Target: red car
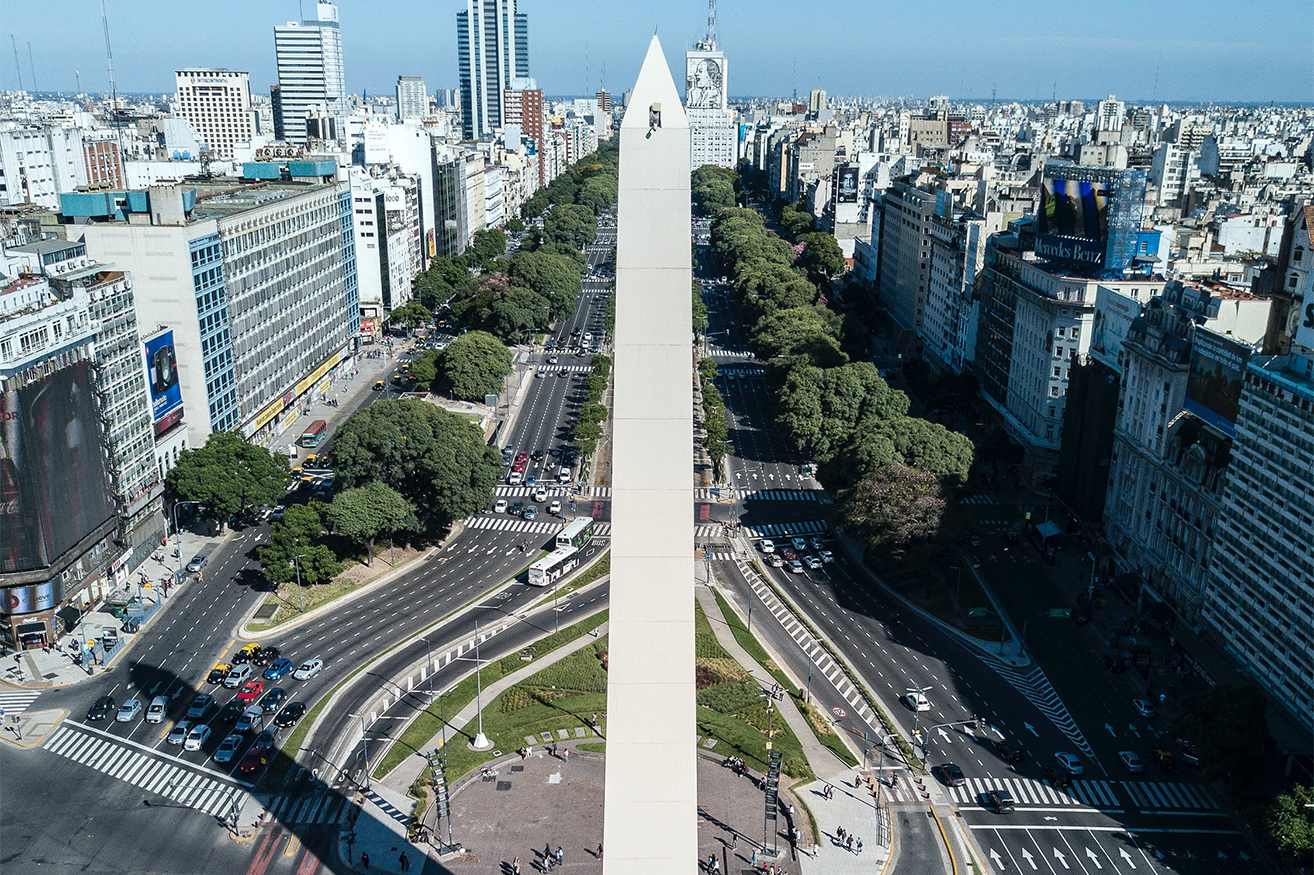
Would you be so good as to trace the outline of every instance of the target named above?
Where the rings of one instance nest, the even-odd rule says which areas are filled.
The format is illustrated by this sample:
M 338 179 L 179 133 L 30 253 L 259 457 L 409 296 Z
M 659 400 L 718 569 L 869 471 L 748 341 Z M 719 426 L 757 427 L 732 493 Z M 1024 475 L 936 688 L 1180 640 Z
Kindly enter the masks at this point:
M 261 693 L 263 689 L 263 683 L 259 681 L 253 681 L 247 683 L 237 695 L 237 701 L 246 704 L 253 702 Z
M 264 753 L 253 745 L 248 751 L 240 763 L 239 769 L 242 774 L 251 774 L 255 772 L 265 764 Z

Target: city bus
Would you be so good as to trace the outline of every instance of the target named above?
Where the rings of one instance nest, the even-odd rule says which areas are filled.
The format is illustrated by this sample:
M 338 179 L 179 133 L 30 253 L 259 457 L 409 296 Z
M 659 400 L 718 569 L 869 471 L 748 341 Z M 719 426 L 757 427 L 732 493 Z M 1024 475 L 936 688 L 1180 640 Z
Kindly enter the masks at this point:
M 298 443 L 301 447 L 312 448 L 317 447 L 326 435 L 327 429 L 327 421 L 320 419 L 312 422 L 299 438 Z
M 557 548 L 571 547 L 577 549 L 581 549 L 590 542 L 593 533 L 594 521 L 591 517 L 576 517 L 557 534 L 555 544 Z
M 528 571 L 528 584 L 535 586 L 545 586 L 555 581 L 563 575 L 577 567 L 580 561 L 579 551 L 573 547 L 568 546 L 558 548 L 548 555 L 531 565 Z

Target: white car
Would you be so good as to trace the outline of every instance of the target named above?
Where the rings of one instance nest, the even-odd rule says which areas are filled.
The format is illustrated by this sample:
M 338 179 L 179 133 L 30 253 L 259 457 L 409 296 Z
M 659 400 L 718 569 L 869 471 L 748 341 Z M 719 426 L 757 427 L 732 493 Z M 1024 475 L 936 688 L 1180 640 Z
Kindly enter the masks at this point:
M 536 502 L 542 503 L 546 503 L 548 498 L 548 494 L 545 488 L 540 487 L 534 492 L 533 497 Z
M 807 555 L 802 560 L 809 570 L 820 570 L 823 565 L 822 560 L 812 555 Z
M 776 568 L 782 567 L 784 565 L 784 561 L 783 557 L 776 553 L 771 553 L 766 556 L 766 560 L 769 566 Z
M 759 543 L 759 548 L 762 553 L 767 554 L 773 554 L 775 551 L 775 546 L 773 541 L 769 539 L 762 539 Z
M 184 742 L 192 727 L 191 721 L 183 720 L 175 724 L 166 739 L 169 744 L 176 745 L 182 745 Z
M 493 509 L 494 513 L 505 513 L 508 507 L 508 503 L 506 499 L 498 499 L 495 503 Z
M 157 724 L 162 722 L 166 714 L 169 702 L 169 698 L 164 695 L 154 697 L 145 715 L 145 722 L 151 724 Z
M 296 670 L 293 674 L 294 679 L 299 680 L 307 680 L 314 677 L 321 671 L 324 666 L 323 660 L 315 658 L 306 661 L 300 666 Z
M 931 707 L 928 698 L 921 692 L 911 691 L 901 696 L 901 701 L 911 710 L 917 712 L 929 711 Z
M 548 507 L 548 513 L 552 515 L 560 515 L 562 508 L 562 503 L 558 500 L 553 500 Z
M 1118 757 L 1130 774 L 1145 772 L 1145 767 L 1144 763 L 1134 751 L 1118 751 Z
M 1056 763 L 1058 767 L 1072 776 L 1077 776 L 1084 773 L 1084 767 L 1080 762 L 1076 755 L 1068 752 L 1057 752 L 1054 757 Z
M 802 563 L 798 559 L 788 560 L 787 569 L 790 573 L 797 574 L 801 574 L 804 570 Z
M 1155 715 L 1155 709 L 1146 699 L 1134 699 L 1131 704 L 1133 708 L 1139 716 L 1146 719 L 1152 719 Z
M 200 724 L 193 727 L 188 733 L 183 744 L 184 749 L 188 751 L 199 751 L 210 736 L 211 732 L 210 726 L 204 724 Z
M 122 704 L 117 713 L 116 718 L 116 722 L 126 723 L 131 722 L 142 712 L 142 704 L 140 700 L 136 698 L 130 698 Z
M 835 562 L 835 558 L 832 552 L 828 550 L 822 550 L 817 554 L 822 563 L 830 564 Z
M 802 553 L 808 549 L 807 543 L 805 539 L 801 537 L 796 537 L 792 539 L 792 545 L 795 551 Z

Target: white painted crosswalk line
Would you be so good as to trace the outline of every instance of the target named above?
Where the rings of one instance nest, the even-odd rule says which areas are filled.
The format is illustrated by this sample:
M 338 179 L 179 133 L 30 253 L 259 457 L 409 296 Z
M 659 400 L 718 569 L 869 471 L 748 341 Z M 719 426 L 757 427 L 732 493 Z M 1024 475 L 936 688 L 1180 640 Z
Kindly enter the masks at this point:
M 42 691 L 20 690 L 7 691 L 0 692 L 0 709 L 8 716 L 16 715 L 23 712 L 40 696 Z

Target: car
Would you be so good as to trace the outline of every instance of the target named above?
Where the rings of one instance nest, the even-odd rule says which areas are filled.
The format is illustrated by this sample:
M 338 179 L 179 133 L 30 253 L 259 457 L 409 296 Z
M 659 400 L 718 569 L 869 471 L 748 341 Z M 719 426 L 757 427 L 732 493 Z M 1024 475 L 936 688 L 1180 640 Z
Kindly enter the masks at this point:
M 987 791 L 984 795 L 985 807 L 994 810 L 998 815 L 1015 811 L 1016 805 L 1014 798 L 1008 790 L 999 789 Z
M 562 454 L 562 449 L 555 447 L 548 451 L 549 455 L 554 458 L 560 457 Z
M 899 698 L 908 709 L 917 712 L 929 711 L 931 706 L 926 696 L 921 691 L 909 691 Z
M 236 689 L 249 680 L 254 673 L 254 668 L 248 664 L 239 664 L 234 667 L 225 678 L 224 683 L 225 688 Z
M 801 537 L 794 537 L 791 541 L 791 545 L 796 552 L 801 553 L 805 552 L 808 548 L 806 540 Z
M 536 475 L 531 474 L 526 478 L 525 483 L 526 487 L 533 489 L 537 484 L 537 479 Z
M 557 475 L 557 479 L 558 483 L 565 484 L 571 480 L 571 468 L 569 464 L 560 466 Z
M 508 507 L 508 503 L 506 499 L 498 499 L 493 506 L 493 513 L 505 513 Z
M 199 572 L 204 568 L 208 561 L 207 557 L 203 554 L 197 554 L 189 561 L 186 567 L 187 571 L 193 573 Z
M 1055 765 L 1071 776 L 1077 776 L 1084 773 L 1084 767 L 1075 754 L 1060 751 L 1054 755 Z
M 184 750 L 191 751 L 199 751 L 208 740 L 211 734 L 211 728 L 205 724 L 194 725 L 188 733 L 183 744 Z
M 236 697 L 237 701 L 250 704 L 256 700 L 264 689 L 264 684 L 260 681 L 251 681 L 244 685 Z
M 243 774 L 251 774 L 255 772 L 265 764 L 265 759 L 262 752 L 252 746 L 239 764 L 239 771 Z
M 162 695 L 158 695 L 153 698 L 146 712 L 145 718 L 145 722 L 149 724 L 157 724 L 162 722 L 166 714 L 170 700 L 168 696 Z
M 519 515 L 523 512 L 524 502 L 520 500 L 515 500 L 511 506 L 509 512 L 514 515 Z
M 286 691 L 282 688 L 273 688 L 267 692 L 260 703 L 263 709 L 266 714 L 273 713 L 283 704 L 287 697 Z
M 1043 773 L 1044 779 L 1056 788 L 1062 788 L 1068 786 L 1071 782 L 1071 776 L 1060 768 L 1051 765 L 1044 768 Z
M 559 500 L 554 500 L 548 505 L 547 512 L 552 515 L 560 515 L 563 506 Z
M 823 566 L 822 560 L 812 555 L 808 555 L 804 557 L 803 561 L 809 570 L 820 570 Z
M 188 719 L 194 720 L 198 720 L 202 719 L 214 703 L 214 697 L 209 694 L 200 694 L 195 697 L 190 705 L 186 715 Z
M 373 391 L 383 391 L 386 387 L 386 383 L 382 380 L 376 380 L 373 385 Z
M 785 547 L 780 550 L 780 554 L 787 563 L 796 559 L 797 555 L 793 549 L 789 547 Z
M 992 741 L 988 744 L 997 754 L 999 757 L 1007 762 L 1020 762 L 1024 756 L 1022 749 L 1016 744 L 1006 739 Z
M 821 550 L 817 555 L 823 564 L 831 564 L 835 562 L 835 558 L 832 552 L 828 550 Z
M 233 667 L 228 663 L 221 662 L 215 664 L 210 671 L 207 677 L 206 682 L 210 684 L 221 684 Z
M 810 542 L 813 550 L 818 551 L 824 549 L 824 544 L 821 538 L 817 537 L 813 537 Z
M 766 555 L 766 560 L 768 565 L 775 568 L 781 568 L 784 564 L 784 558 L 779 554 L 774 553 Z
M 539 486 L 534 493 L 533 497 L 536 502 L 545 503 L 548 498 L 548 494 L 546 490 L 543 486 Z
M 293 669 L 293 663 L 288 659 L 284 658 L 280 658 L 267 668 L 263 674 L 264 679 L 275 681 L 279 680 Z
M 790 573 L 801 574 L 804 570 L 802 563 L 797 559 L 790 559 L 787 563 L 787 569 Z
M 523 518 L 526 520 L 534 520 L 537 516 L 538 512 L 536 506 L 531 504 L 525 507 L 523 514 Z
M 1135 774 L 1144 772 L 1145 768 L 1144 762 L 1135 752 L 1127 750 L 1118 751 L 1118 758 L 1129 773 Z
M 118 710 L 115 718 L 116 722 L 125 723 L 131 722 L 136 719 L 143 709 L 142 701 L 133 697 L 124 702 Z
M 324 665 L 322 659 L 315 658 L 303 662 L 296 670 L 293 674 L 294 679 L 299 680 L 307 680 L 316 676 L 323 669 Z
M 270 727 L 261 731 L 253 742 L 253 748 L 257 749 L 264 753 L 273 749 L 280 730 L 276 727 Z
M 545 452 L 541 449 L 533 452 L 530 457 L 534 461 L 540 461 L 545 457 Z
M 225 737 L 220 743 L 213 754 L 213 758 L 216 763 L 225 764 L 231 761 L 236 754 L 238 749 L 245 739 L 241 734 L 234 733 Z
M 1141 717 L 1147 719 L 1152 719 L 1155 715 L 1155 710 L 1149 701 L 1140 698 L 1132 700 L 1131 704 L 1134 711 Z
M 759 543 L 759 548 L 762 553 L 767 554 L 771 554 L 775 552 L 775 543 L 770 539 L 762 539 Z
M 261 648 L 252 661 L 253 664 L 259 667 L 267 667 L 279 659 L 281 652 L 279 648 L 271 646 Z
M 192 727 L 192 723 L 186 720 L 182 720 L 175 724 L 168 734 L 166 739 L 169 744 L 174 745 L 182 745 L 186 738 Z
M 559 355 L 553 354 L 548 357 L 548 364 L 557 364 L 559 360 Z
M 966 781 L 964 774 L 961 768 L 953 763 L 946 763 L 935 767 L 933 771 L 936 776 L 945 786 L 952 787 L 956 787 L 964 785 Z
M 514 470 L 508 475 L 507 480 L 508 485 L 514 486 L 519 485 L 523 482 L 523 469 L 519 470 Z
M 541 378 L 545 378 L 547 373 L 540 369 L 535 371 L 534 376 L 536 379 Z
M 262 723 L 264 719 L 264 710 L 262 706 L 258 705 L 251 705 L 243 710 L 237 720 L 234 727 L 235 731 L 240 732 L 246 732 L 254 728 Z
M 1176 767 L 1176 760 L 1173 752 L 1165 749 L 1155 749 L 1151 755 L 1152 760 L 1162 771 L 1175 771 Z
M 285 728 L 292 726 L 305 715 L 307 708 L 302 702 L 292 702 L 285 707 L 278 713 L 274 719 L 274 725 Z
M 239 718 L 243 708 L 241 704 L 234 701 L 230 701 L 221 708 L 212 722 L 230 723 L 235 721 Z
M 259 644 L 253 642 L 243 646 L 234 656 L 233 659 L 234 664 L 239 664 L 251 662 L 259 653 L 261 649 Z

